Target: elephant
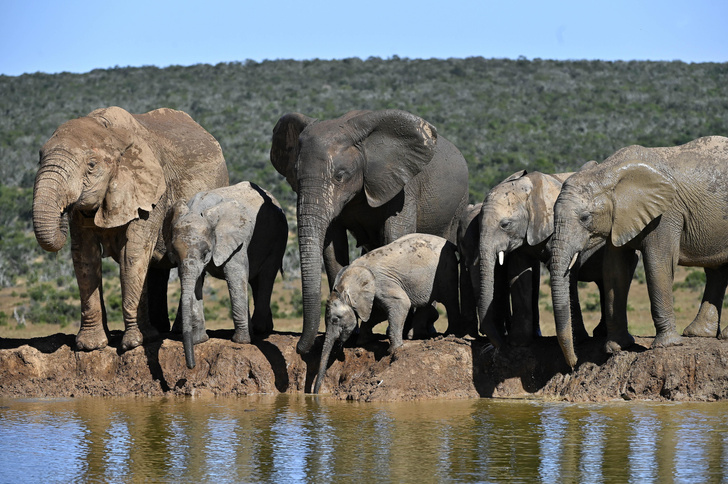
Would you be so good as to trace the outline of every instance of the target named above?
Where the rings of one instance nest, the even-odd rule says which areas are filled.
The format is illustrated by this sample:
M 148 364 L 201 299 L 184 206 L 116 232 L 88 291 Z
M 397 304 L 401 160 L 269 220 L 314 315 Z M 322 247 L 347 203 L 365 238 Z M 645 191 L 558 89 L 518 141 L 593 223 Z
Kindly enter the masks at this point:
M 634 344 L 634 339 L 627 329 L 626 305 L 631 277 L 629 273 L 629 255 L 636 249 L 642 254 L 646 280 L 656 332 L 652 347 L 679 345 L 682 341 L 676 329 L 672 295 L 674 272 L 677 265 L 704 267 L 707 275 L 706 288 L 698 314 L 684 332 L 688 335 L 718 336 L 720 329 L 720 314 L 728 276 L 728 246 L 725 241 L 728 230 L 728 205 L 725 194 L 728 183 L 728 138 L 710 135 L 679 146 L 647 148 L 635 145 L 622 148 L 597 166 L 578 172 L 566 180 L 554 206 L 555 227 L 550 271 L 554 314 L 558 339 L 567 363 L 572 369 L 577 362 L 572 336 L 567 279 L 572 262 L 580 254 L 604 243 L 604 290 L 609 300 L 605 319 L 607 327 L 606 352 L 615 353 Z
M 458 264 L 455 245 L 440 236 L 416 233 L 406 235 L 393 242 L 359 257 L 338 273 L 326 305 L 326 329 L 319 369 L 313 393 L 318 392 L 326 373 L 329 357 L 335 344 L 344 344 L 357 326 L 357 319 L 362 319 L 362 331 L 359 336 L 371 334 L 371 328 L 386 319 L 389 323 L 387 331 L 390 355 L 403 345 L 402 336 L 406 318 L 413 308 L 429 308 L 434 301 L 442 302 L 446 309 L 449 321 L 460 319 L 458 291 Z M 427 310 L 414 313 L 427 315 Z
M 527 346 L 540 334 L 539 311 L 538 304 L 541 263 L 550 264 L 554 226 L 553 207 L 564 182 L 572 173 L 547 174 L 522 170 L 513 174 L 490 190 L 483 201 L 479 215 L 478 266 L 472 270 L 480 274 L 479 300 L 480 330 L 497 349 L 504 344 L 503 332 L 506 326 L 510 345 Z M 578 281 L 597 282 L 602 306 L 605 299 L 602 281 L 602 247 L 598 247 L 593 255 L 584 255 L 579 262 L 578 277 L 571 277 L 569 286 L 571 293 L 571 313 L 574 320 L 574 332 L 579 341 L 589 337 L 584 325 L 578 299 Z M 606 330 L 601 322 L 595 330 L 596 335 L 604 335 Z M 634 272 L 638 258 L 633 252 L 630 275 Z M 591 166 L 596 162 L 588 162 L 585 167 Z M 507 293 L 501 290 L 507 286 Z
M 269 335 L 274 328 L 270 303 L 274 282 L 278 272 L 282 270 L 282 261 L 287 242 L 288 226 L 284 212 L 275 198 L 267 191 L 248 181 L 234 185 L 200 192 L 187 202 L 180 200 L 174 206 L 172 212 L 170 258 L 177 262 L 181 286 L 180 308 L 175 326 L 181 325 L 186 363 L 189 369 L 195 368 L 194 345 L 209 340 L 206 333 L 202 301 L 202 289 L 205 273 L 226 281 L 230 296 L 235 331 L 231 340 L 237 343 L 250 343 L 248 284 L 253 288 L 254 312 L 250 321 L 254 332 Z
M 438 235 L 456 244 L 458 220 L 468 201 L 468 169 L 464 158 L 454 145 L 438 134 L 434 126 L 418 116 L 399 110 L 378 111 L 352 111 L 336 119 L 319 121 L 299 113 L 286 114 L 279 119 L 273 131 L 270 159 L 277 171 L 284 176 L 297 195 L 297 219 L 301 266 L 303 306 L 303 332 L 297 344 L 297 351 L 302 354 L 308 353 L 319 330 L 321 313 L 321 269 L 323 261 L 330 289 L 340 269 L 349 263 L 347 230 L 365 251 L 370 251 L 394 241 L 404 235 L 415 232 Z M 448 327 L 449 332 L 459 332 L 460 328 Z
M 81 300 L 81 326 L 76 338 L 76 349 L 89 351 L 105 347 L 108 343 L 106 315 L 102 293 L 101 258 L 110 256 L 120 264 L 120 278 L 125 329 L 121 344 L 121 350 L 129 350 L 169 329 L 166 296 L 169 273 L 174 264 L 167 258 L 166 242 L 169 238 L 171 207 L 179 199 L 185 199 L 202 190 L 228 185 L 228 172 L 220 146 L 214 137 L 183 112 L 164 108 L 141 114 L 131 114 L 118 106 L 95 110 L 86 116 L 64 122 L 40 150 L 40 165 L 35 179 L 33 201 L 33 219 L 35 238 L 44 250 L 55 252 L 63 248 L 70 228 L 72 258 Z

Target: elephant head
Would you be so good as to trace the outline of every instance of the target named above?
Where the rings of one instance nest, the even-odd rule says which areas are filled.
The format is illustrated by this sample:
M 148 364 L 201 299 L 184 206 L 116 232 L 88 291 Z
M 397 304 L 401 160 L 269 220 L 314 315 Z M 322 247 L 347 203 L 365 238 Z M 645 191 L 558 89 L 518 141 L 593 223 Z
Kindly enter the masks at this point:
M 274 129 L 270 159 L 276 170 L 284 176 L 297 194 L 297 215 L 303 291 L 303 332 L 296 349 L 301 353 L 309 352 L 319 328 L 322 254 L 328 226 L 356 196 L 371 207 L 380 207 L 398 194 L 407 182 L 419 173 L 430 161 L 434 155 L 437 136 L 435 128 L 421 118 L 401 110 L 371 111 L 353 111 L 335 120 L 319 121 L 297 113 L 287 114 L 279 120 Z
M 575 367 L 577 360 L 574 349 L 570 305 L 569 282 L 570 272 L 580 259 L 584 259 L 605 244 L 620 248 L 643 235 L 672 203 L 676 193 L 673 183 L 666 175 L 645 162 L 632 159 L 621 161 L 615 156 L 616 163 L 608 160 L 601 164 L 589 164 L 565 181 L 554 207 L 554 233 L 552 242 L 551 273 L 552 296 L 557 336 L 565 358 L 570 367 Z
M 494 346 L 502 345 L 502 337 L 496 325 L 495 316 L 494 295 L 496 284 L 496 266 L 504 264 L 508 254 L 524 246 L 537 247 L 548 241 L 554 230 L 553 206 L 561 187 L 561 181 L 571 174 L 547 175 L 537 172 L 528 174 L 525 170 L 513 174 L 491 190 L 486 197 L 480 211 L 479 261 L 480 289 L 478 300 L 478 310 L 480 321 L 480 331 L 489 337 Z
M 184 349 L 187 366 L 191 369 L 195 367 L 194 345 L 206 341 L 202 296 L 203 273 L 209 264 L 220 267 L 238 250 L 247 250 L 245 244 L 250 240 L 255 222 L 244 219 L 239 201 L 224 199 L 216 193 L 201 192 L 187 203 L 179 200 L 172 209 L 172 235 L 170 256 L 178 265 L 181 288 L 180 306 Z
M 66 215 L 73 210 L 92 218 L 95 225 L 104 229 L 121 226 L 150 212 L 165 192 L 166 186 L 162 167 L 153 150 L 139 134 L 144 128 L 127 112 L 120 108 L 113 107 L 94 111 L 87 116 L 66 122 L 57 129 L 40 151 L 40 165 L 34 185 L 33 217 L 35 237 L 45 250 L 56 252 L 65 244 L 68 228 Z
M 375 281 L 374 276 L 370 270 L 364 267 L 346 266 L 338 275 L 331 293 L 327 302 L 325 319 L 326 323 L 325 339 L 322 351 L 319 370 L 313 393 L 318 393 L 326 373 L 328 361 L 334 345 L 343 345 L 348 339 L 356 327 L 358 318 L 367 323 L 371 315 L 375 294 Z

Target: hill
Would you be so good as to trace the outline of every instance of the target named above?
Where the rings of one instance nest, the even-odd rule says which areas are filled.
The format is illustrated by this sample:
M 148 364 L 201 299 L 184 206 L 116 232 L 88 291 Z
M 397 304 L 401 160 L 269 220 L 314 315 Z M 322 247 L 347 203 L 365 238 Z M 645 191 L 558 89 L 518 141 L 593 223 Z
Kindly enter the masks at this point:
M 76 313 L 75 289 L 68 245 L 58 254 L 45 254 L 36 243 L 31 230 L 30 205 L 39 149 L 61 123 L 101 107 L 116 105 L 138 113 L 165 106 L 186 111 L 220 141 L 228 163 L 232 182 L 251 180 L 270 190 L 285 206 L 294 207 L 294 194 L 268 161 L 272 128 L 281 115 L 295 111 L 319 118 L 333 118 L 353 109 L 405 109 L 428 120 L 463 152 L 470 168 L 470 201 L 481 201 L 490 187 L 519 168 L 555 172 L 573 170 L 590 159 L 601 160 L 623 146 L 637 143 L 649 146 L 677 145 L 702 136 L 728 133 L 728 63 L 566 61 L 485 59 L 361 59 L 224 63 L 213 65 L 100 69 L 84 74 L 30 74 L 16 77 L 0 76 L 0 287 L 27 285 L 29 296 L 44 283 L 43 290 L 34 292 L 55 316 Z M 289 223 L 295 225 L 295 211 L 288 209 Z M 1 313 L 0 324 L 11 316 Z M 112 263 L 104 271 L 115 273 Z

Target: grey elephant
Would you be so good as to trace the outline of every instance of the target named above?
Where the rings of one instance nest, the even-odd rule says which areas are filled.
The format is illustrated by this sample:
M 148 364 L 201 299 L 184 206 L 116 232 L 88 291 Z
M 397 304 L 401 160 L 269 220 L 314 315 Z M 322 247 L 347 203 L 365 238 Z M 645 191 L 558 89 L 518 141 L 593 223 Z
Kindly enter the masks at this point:
M 487 336 L 494 346 L 499 347 L 504 343 L 503 333 L 506 326 L 510 345 L 523 346 L 530 344 L 534 337 L 540 336 L 539 309 L 538 305 L 541 263 L 550 264 L 554 227 L 553 206 L 561 190 L 563 182 L 573 173 L 547 174 L 522 170 L 513 174 L 490 190 L 483 202 L 479 216 L 478 267 L 472 270 L 480 274 L 479 300 L 480 331 Z M 602 246 L 597 246 L 593 254 L 581 254 L 577 276 L 571 277 L 569 285 L 571 296 L 571 314 L 574 319 L 573 330 L 576 338 L 582 340 L 588 337 L 583 321 L 578 299 L 578 281 L 594 282 L 598 285 L 602 307 L 605 299 L 602 281 Z M 630 274 L 634 272 L 638 257 L 633 251 Z M 595 330 L 596 335 L 604 335 L 607 329 L 601 324 Z M 588 162 L 583 169 L 593 166 L 594 162 Z
M 674 271 L 677 265 L 704 266 L 707 277 L 705 293 L 697 316 L 684 332 L 689 335 L 715 336 L 719 334 L 721 306 L 728 278 L 728 248 L 725 243 L 728 230 L 728 203 L 724 194 L 728 188 L 728 138 L 713 136 L 698 139 L 680 146 L 653 148 L 630 146 L 616 152 L 601 164 L 575 174 L 566 181 L 554 207 L 555 225 L 551 271 L 552 298 L 558 339 L 567 362 L 572 368 L 578 363 L 573 344 L 569 303 L 568 279 L 571 263 L 579 254 L 605 243 L 604 264 L 604 289 L 614 303 L 606 314 L 607 334 L 606 351 L 612 353 L 632 345 L 634 341 L 627 328 L 626 305 L 631 277 L 629 273 L 629 254 L 636 249 L 642 253 L 646 279 L 656 333 L 652 347 L 676 345 L 681 341 L 676 329 L 672 292 Z
M 226 281 L 230 296 L 235 331 L 232 340 L 238 343 L 250 343 L 248 282 L 252 288 L 254 311 L 250 323 L 255 333 L 268 334 L 274 329 L 270 303 L 275 278 L 281 267 L 287 241 L 288 227 L 285 215 L 277 200 L 267 191 L 250 182 L 242 182 L 235 185 L 198 193 L 188 202 L 178 201 L 173 208 L 170 256 L 178 261 L 181 293 L 178 315 L 181 325 L 186 363 L 189 368 L 195 368 L 194 345 L 207 340 L 202 302 L 202 289 L 205 273 Z
M 420 117 L 399 110 L 352 111 L 337 119 L 320 121 L 298 113 L 287 114 L 280 118 L 273 131 L 270 159 L 276 170 L 284 176 L 297 194 L 297 216 L 302 278 L 303 312 L 303 331 L 296 350 L 304 354 L 309 351 L 320 326 L 321 282 L 320 272 L 323 260 L 330 288 L 340 269 L 348 264 L 347 230 L 353 235 L 358 245 L 369 251 L 387 244 L 406 234 L 417 232 L 438 235 L 456 244 L 458 218 L 467 205 L 468 191 L 468 170 L 463 156 L 450 142 L 438 135 L 436 128 Z M 448 331 L 460 333 L 460 328 L 453 328 Z
M 123 350 L 134 348 L 161 331 L 169 331 L 166 297 L 167 283 L 172 263 L 166 255 L 171 207 L 179 199 L 185 199 L 202 190 L 228 185 L 228 174 L 221 148 L 215 138 L 183 112 L 169 109 L 159 109 L 143 114 L 131 114 L 117 106 L 94 111 L 88 115 L 62 124 L 40 150 L 40 166 L 35 179 L 33 205 L 33 220 L 36 239 L 44 250 L 59 251 L 65 243 L 70 224 L 71 250 L 81 301 L 81 327 L 76 338 L 76 347 L 82 351 L 103 348 L 108 342 L 106 316 L 102 295 L 101 258 L 110 256 L 119 263 L 125 330 L 121 344 Z
M 458 295 L 458 264 L 455 245 L 441 237 L 425 234 L 409 234 L 383 247 L 374 250 L 362 256 L 341 270 L 336 278 L 326 306 L 326 332 L 314 394 L 318 392 L 325 375 L 330 355 L 335 343 L 345 343 L 356 327 L 358 318 L 362 320 L 362 333 L 370 333 L 372 327 L 386 319 L 390 323 L 387 330 L 390 354 L 402 345 L 405 321 L 412 308 L 427 308 L 435 301 L 443 303 L 450 321 L 460 319 Z M 419 311 L 424 315 L 427 311 Z

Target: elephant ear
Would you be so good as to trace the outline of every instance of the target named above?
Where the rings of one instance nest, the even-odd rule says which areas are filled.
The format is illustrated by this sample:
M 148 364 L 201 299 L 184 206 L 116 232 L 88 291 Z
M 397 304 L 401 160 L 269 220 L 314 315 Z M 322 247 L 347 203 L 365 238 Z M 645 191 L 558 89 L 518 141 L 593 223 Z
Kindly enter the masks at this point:
M 362 321 L 368 321 L 372 312 L 375 294 L 375 281 L 373 273 L 367 268 L 362 266 L 350 266 L 342 275 L 339 282 L 343 284 L 345 288 L 340 293 L 344 302 L 352 308 Z
M 613 218 L 611 238 L 614 247 L 622 246 L 637 236 L 650 222 L 663 214 L 671 205 L 675 196 L 675 189 L 670 179 L 661 172 L 650 166 L 638 160 L 631 160 L 620 165 L 616 170 L 617 182 L 613 191 Z
M 306 127 L 317 120 L 299 113 L 290 113 L 281 117 L 273 129 L 272 144 L 270 154 L 270 158 L 271 162 L 277 171 L 284 176 L 294 191 L 297 191 L 297 181 L 295 169 L 295 165 L 298 155 L 298 140 L 301 133 Z
M 405 111 L 392 110 L 367 112 L 351 118 L 347 122 L 360 146 L 366 162 L 364 170 L 364 187 L 368 202 L 371 207 L 378 207 L 389 201 L 403 189 L 406 183 L 419 173 L 432 159 L 436 150 L 437 136 L 436 128 L 423 119 Z
M 254 221 L 247 219 L 244 215 L 244 209 L 238 201 L 228 200 L 209 209 L 205 213 L 205 217 L 214 228 L 214 247 L 212 257 L 213 264 L 218 267 L 222 266 L 232 255 L 237 250 L 248 243 L 252 236 L 254 228 Z
M 99 227 L 108 228 L 121 226 L 133 220 L 144 217 L 149 213 L 160 200 L 166 191 L 166 183 L 163 170 L 158 159 L 148 144 L 137 135 L 128 135 L 125 128 L 112 126 L 109 128 L 122 132 L 120 138 L 129 137 L 131 142 L 119 157 L 115 175 L 110 179 L 107 191 L 101 206 L 95 216 L 95 224 Z
M 504 183 L 512 181 L 519 179 L 528 174 L 527 170 L 524 169 L 516 172 L 512 174 L 502 181 L 501 183 Z
M 533 186 L 527 202 L 527 208 L 529 215 L 529 222 L 527 230 L 527 242 L 530 246 L 534 246 L 548 239 L 554 233 L 554 212 L 553 207 L 561 189 L 561 185 L 556 178 L 536 172 L 531 174 L 531 179 Z

